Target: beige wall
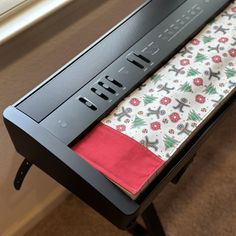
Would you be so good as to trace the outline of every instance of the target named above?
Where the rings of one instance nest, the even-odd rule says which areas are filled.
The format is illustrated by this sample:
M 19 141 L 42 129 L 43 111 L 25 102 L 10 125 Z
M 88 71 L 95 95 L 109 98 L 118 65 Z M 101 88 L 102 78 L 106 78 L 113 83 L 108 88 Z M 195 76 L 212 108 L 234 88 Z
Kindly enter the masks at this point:
M 91 1 L 81 0 L 79 1 L 75 0 L 72 4 L 25 32 L 0 47 L 0 113 L 8 105 L 14 102 L 60 67 L 114 25 L 121 19 L 127 15 L 130 11 L 144 1 L 140 0 L 101 0 Z M 16 153 L 1 119 L 0 122 L 0 235 L 12 235 L 15 230 L 22 227 L 23 231 L 18 231 L 16 235 L 20 235 L 26 228 L 31 226 L 42 216 L 65 196 L 65 189 L 34 166 L 28 174 L 21 190 L 16 192 L 13 187 L 13 180 L 16 172 L 23 158 Z

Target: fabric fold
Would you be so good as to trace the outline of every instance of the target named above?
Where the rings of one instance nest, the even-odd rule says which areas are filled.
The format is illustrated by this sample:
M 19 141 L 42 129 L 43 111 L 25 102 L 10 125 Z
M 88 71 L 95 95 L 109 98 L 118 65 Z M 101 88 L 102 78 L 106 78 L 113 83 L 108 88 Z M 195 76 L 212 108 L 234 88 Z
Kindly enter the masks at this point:
M 136 195 L 144 186 L 147 182 L 162 166 L 164 162 L 162 159 L 155 155 L 139 143 L 125 135 L 103 124 L 99 124 L 87 135 L 79 142 L 72 147 L 73 151 L 77 153 L 82 158 L 116 184 L 133 195 Z

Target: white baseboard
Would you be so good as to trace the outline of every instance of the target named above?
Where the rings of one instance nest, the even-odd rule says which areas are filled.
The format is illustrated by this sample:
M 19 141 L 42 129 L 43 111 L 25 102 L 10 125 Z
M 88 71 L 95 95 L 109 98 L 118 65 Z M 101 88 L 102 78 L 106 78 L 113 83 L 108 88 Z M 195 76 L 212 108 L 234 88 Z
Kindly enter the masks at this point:
M 38 222 L 60 204 L 69 194 L 70 193 L 61 187 L 59 187 L 51 193 L 46 199 L 33 208 L 24 216 L 19 220 L 9 227 L 6 231 L 1 234 L 1 236 L 20 236 L 24 235 L 27 231 L 34 227 Z

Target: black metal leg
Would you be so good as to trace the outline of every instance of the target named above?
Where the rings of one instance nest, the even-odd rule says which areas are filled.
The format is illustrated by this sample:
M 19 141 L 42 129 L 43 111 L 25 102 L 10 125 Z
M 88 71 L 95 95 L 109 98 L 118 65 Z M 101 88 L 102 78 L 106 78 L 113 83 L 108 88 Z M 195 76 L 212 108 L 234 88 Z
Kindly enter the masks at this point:
M 161 223 L 154 206 L 153 204 L 150 204 L 145 210 L 142 215 L 142 217 L 146 226 L 146 229 L 135 221 L 128 229 L 128 231 L 131 235 L 136 236 L 165 236 L 165 233 Z
M 30 169 L 32 165 L 32 163 L 31 163 L 26 159 L 25 158 L 18 170 L 14 181 L 14 186 L 16 190 L 20 190 L 22 184 L 25 178 L 25 177 Z
M 147 230 L 142 226 L 136 222 L 134 223 L 129 227 L 128 231 L 131 235 L 136 236 L 148 236 Z
M 143 213 L 142 216 L 142 217 L 147 228 L 148 234 L 150 236 L 165 236 L 165 233 L 163 227 L 155 209 L 154 205 L 152 204 L 150 204 Z
M 165 234 L 164 230 L 153 203 L 152 202 L 145 210 L 142 215 L 145 225 L 147 229 L 143 228 L 141 225 L 136 222 L 128 229 L 128 231 L 131 235 L 136 236 L 165 236 Z M 189 166 L 193 161 L 194 157 L 197 154 L 195 153 L 191 159 L 188 162 L 177 174 L 172 180 L 172 183 L 177 184 Z
M 173 184 L 177 184 L 180 180 L 181 178 L 184 174 L 192 162 L 193 162 L 194 158 L 194 156 L 197 154 L 194 154 L 194 155 L 189 161 L 177 174 L 171 181 Z

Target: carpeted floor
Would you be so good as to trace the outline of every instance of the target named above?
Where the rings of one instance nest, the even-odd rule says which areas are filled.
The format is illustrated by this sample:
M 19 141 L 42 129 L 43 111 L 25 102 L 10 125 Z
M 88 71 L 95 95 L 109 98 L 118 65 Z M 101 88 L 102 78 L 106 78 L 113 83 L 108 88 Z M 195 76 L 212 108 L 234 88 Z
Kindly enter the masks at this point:
M 185 174 L 178 185 L 169 184 L 155 200 L 155 204 L 157 208 L 164 227 L 168 236 L 236 236 L 236 141 L 236 106 L 234 106 L 212 133 L 212 134 L 200 149 L 196 157 L 194 162 Z M 26 236 L 52 236 L 56 235 L 65 236 L 90 236 L 94 235 L 99 236 L 117 236 L 128 235 L 127 233 L 119 230 L 113 226 L 102 217 L 74 196 L 70 196 L 67 200 L 39 223 L 36 227 L 26 234 Z

